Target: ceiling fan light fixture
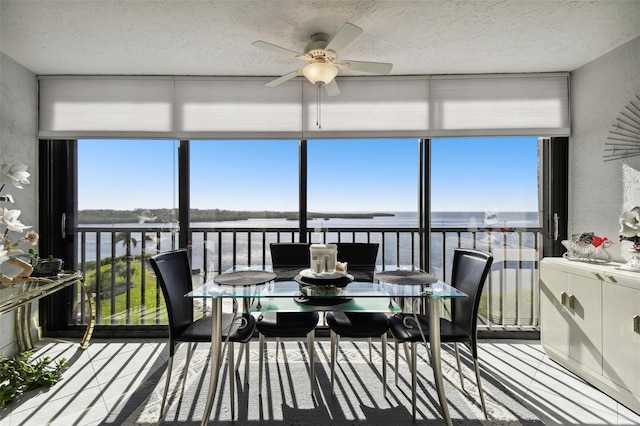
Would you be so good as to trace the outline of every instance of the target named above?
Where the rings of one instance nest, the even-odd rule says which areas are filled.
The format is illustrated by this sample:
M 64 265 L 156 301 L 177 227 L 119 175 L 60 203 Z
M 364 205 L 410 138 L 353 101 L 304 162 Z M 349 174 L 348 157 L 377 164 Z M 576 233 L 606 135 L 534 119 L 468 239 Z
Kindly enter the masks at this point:
M 331 82 L 335 78 L 338 73 L 337 67 L 329 63 L 318 62 L 312 63 L 304 67 L 303 72 L 304 76 L 314 85 L 325 85 Z

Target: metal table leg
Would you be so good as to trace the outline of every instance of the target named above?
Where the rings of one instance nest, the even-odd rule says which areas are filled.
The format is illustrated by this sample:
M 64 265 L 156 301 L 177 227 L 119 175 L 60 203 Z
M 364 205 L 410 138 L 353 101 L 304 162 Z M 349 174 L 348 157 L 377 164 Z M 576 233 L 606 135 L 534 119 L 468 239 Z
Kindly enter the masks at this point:
M 27 331 L 26 330 L 28 322 L 24 307 L 20 306 L 15 309 L 15 316 L 14 323 L 16 340 L 16 344 L 19 352 L 23 352 L 27 350 L 32 349 L 32 347 L 26 336 Z
M 222 337 L 221 323 L 222 311 L 222 299 L 218 298 L 214 298 L 212 301 L 212 330 L 211 353 L 211 367 L 210 380 L 205 410 L 201 424 L 201 426 L 207 425 L 212 409 L 215 397 L 219 377 Z
M 95 325 L 96 309 L 90 287 L 86 285 L 83 279 L 81 278 L 80 283 L 84 291 L 86 296 L 89 309 L 89 317 L 88 321 L 87 328 L 81 342 L 81 348 L 84 349 L 88 348 L 90 338 L 91 338 Z
M 429 298 L 429 313 L 430 317 L 429 330 L 429 335 L 431 355 L 431 363 L 434 375 L 434 379 L 443 417 L 448 426 L 452 425 L 443 384 L 443 379 L 441 361 L 440 319 L 441 309 L 441 299 Z

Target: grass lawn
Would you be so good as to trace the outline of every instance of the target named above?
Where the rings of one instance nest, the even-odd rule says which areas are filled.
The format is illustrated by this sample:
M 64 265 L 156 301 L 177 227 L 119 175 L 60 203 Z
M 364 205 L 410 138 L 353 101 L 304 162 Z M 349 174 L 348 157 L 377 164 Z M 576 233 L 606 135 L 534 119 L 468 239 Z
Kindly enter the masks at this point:
M 99 301 L 97 324 L 167 324 L 168 320 L 163 297 L 161 291 L 157 286 L 155 278 L 149 269 L 142 270 L 142 265 L 139 260 L 129 262 L 129 273 L 127 269 L 127 262 L 123 259 L 118 259 L 113 262 L 100 266 L 100 276 L 102 297 Z M 96 286 L 96 268 L 87 268 L 85 282 L 95 290 Z M 113 305 L 111 294 L 113 290 L 116 295 Z M 129 295 L 129 309 L 127 309 L 127 286 Z M 115 270 L 115 283 L 111 280 Z M 144 289 L 142 276 L 144 272 Z

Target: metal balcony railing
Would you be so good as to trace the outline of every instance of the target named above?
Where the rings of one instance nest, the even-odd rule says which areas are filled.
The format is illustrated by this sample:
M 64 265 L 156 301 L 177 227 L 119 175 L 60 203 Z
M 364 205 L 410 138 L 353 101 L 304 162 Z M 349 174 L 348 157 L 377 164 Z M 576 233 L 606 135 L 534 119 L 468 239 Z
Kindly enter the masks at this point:
M 82 269 L 86 282 L 95 292 L 97 325 L 150 325 L 165 324 L 167 319 L 162 296 L 148 262 L 148 257 L 157 253 L 178 248 L 177 228 L 127 227 L 101 227 L 83 226 L 78 228 L 79 256 L 78 269 Z M 486 329 L 537 329 L 539 324 L 538 281 L 542 242 L 542 228 L 501 229 L 497 228 L 469 229 L 439 227 L 430 229 L 430 272 L 445 281 L 450 275 L 454 247 L 466 247 L 489 251 L 494 255 L 493 268 L 486 284 L 480 309 L 481 315 L 479 326 Z M 192 268 L 195 285 L 210 279 L 234 265 L 267 265 L 271 263 L 269 248 L 271 242 L 299 242 L 298 230 L 293 228 L 191 228 L 190 232 Z M 379 266 L 419 264 L 419 228 L 332 228 L 321 232 L 309 232 L 307 240 L 313 242 L 376 242 L 381 244 L 377 262 Z M 76 313 L 79 323 L 85 322 L 86 302 L 81 299 Z

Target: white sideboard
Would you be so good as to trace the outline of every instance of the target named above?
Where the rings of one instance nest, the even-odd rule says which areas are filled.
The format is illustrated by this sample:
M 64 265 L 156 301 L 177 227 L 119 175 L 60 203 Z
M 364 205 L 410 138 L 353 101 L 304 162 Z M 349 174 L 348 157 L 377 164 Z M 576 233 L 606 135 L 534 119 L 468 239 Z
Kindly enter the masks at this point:
M 544 258 L 541 263 L 540 275 L 541 343 L 549 358 L 571 371 L 640 415 L 640 272 L 619 270 L 620 263 L 596 264 L 567 260 L 563 258 Z

